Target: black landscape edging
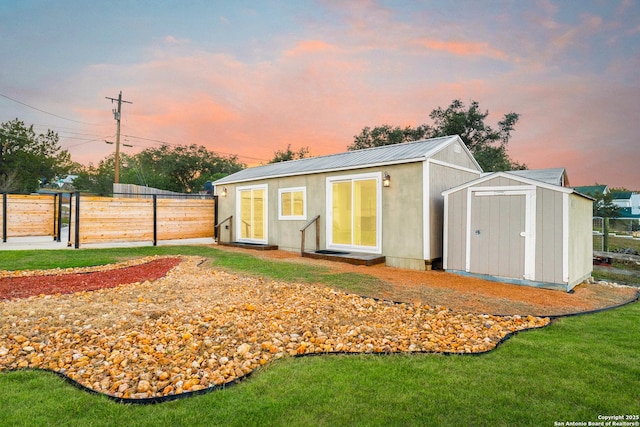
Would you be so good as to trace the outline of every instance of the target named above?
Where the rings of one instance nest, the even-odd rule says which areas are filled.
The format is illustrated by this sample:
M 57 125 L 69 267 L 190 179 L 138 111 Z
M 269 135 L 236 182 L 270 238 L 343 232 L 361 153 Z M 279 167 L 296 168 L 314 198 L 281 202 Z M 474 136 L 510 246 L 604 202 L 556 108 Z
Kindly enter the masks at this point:
M 93 395 L 103 396 L 119 404 L 131 404 L 146 405 L 162 403 L 195 396 L 200 395 L 230 387 L 248 378 L 253 372 L 243 375 L 223 384 L 212 386 L 194 391 L 186 391 L 182 393 L 146 398 L 125 398 L 112 395 L 95 390 L 84 385 L 62 373 L 50 369 L 36 368 L 21 368 L 14 371 L 24 370 L 50 372 L 54 374 L 73 386 L 81 390 Z

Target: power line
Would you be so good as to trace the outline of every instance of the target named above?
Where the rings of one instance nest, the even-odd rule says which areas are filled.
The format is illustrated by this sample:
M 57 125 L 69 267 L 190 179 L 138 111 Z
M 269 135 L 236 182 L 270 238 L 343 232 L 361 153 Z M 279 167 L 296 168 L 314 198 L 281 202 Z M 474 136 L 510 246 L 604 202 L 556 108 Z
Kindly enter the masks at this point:
M 40 137 L 47 137 L 44 134 L 36 135 L 34 139 L 19 135 L 8 133 L 5 129 L 0 129 L 0 136 L 10 139 L 25 142 L 30 142 Z M 64 148 L 61 146 L 60 148 L 65 150 L 92 142 L 101 140 L 111 136 L 103 137 L 97 137 L 98 138 L 90 139 L 75 137 L 65 137 L 65 139 L 76 139 L 85 141 Z M 58 143 L 62 145 L 63 141 L 58 140 Z
M 185 146 L 181 144 L 171 143 L 166 141 L 160 140 L 141 137 L 130 135 L 121 135 L 124 137 L 132 138 L 166 145 L 178 147 Z M 264 159 L 256 158 L 244 155 L 229 153 L 223 152 L 216 150 L 211 150 L 212 152 L 225 155 L 231 156 L 235 156 L 248 159 L 262 161 L 267 161 Z
M 41 109 L 27 104 L 3 94 L 0 94 L 0 96 L 22 105 L 40 112 L 59 118 L 65 120 L 81 124 L 97 126 L 102 124 L 84 122 L 64 117 Z
M 89 143 L 90 142 L 100 141 L 107 137 L 102 137 L 104 138 L 91 139 L 77 144 L 71 145 L 66 148 L 68 151 L 68 149 L 72 148 Z

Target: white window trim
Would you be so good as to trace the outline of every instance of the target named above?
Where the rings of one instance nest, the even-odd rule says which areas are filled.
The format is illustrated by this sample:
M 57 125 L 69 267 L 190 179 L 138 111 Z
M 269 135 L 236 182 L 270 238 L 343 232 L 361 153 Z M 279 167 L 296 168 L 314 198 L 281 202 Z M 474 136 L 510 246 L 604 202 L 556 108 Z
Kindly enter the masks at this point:
M 327 249 L 378 254 L 382 254 L 382 172 L 375 173 L 355 174 L 327 177 L 326 180 L 326 212 L 325 231 L 327 245 Z M 368 246 L 336 244 L 332 241 L 333 236 L 332 229 L 333 218 L 332 205 L 332 186 L 333 182 L 346 181 L 367 180 L 376 179 L 376 196 L 377 200 L 376 207 L 376 247 Z
M 268 193 L 268 184 L 259 184 L 261 185 L 256 185 L 237 187 L 236 190 L 236 200 L 235 215 L 236 219 L 234 219 L 235 225 L 235 232 L 236 240 L 240 242 L 267 244 L 268 242 Z M 241 231 L 242 223 L 240 211 L 241 199 L 240 195 L 241 191 L 253 190 L 257 190 L 260 189 L 264 190 L 264 239 L 241 238 Z
M 280 188 L 278 191 L 278 220 L 307 220 L 307 196 L 306 187 L 291 187 L 289 188 Z M 282 193 L 290 193 L 293 192 L 303 192 L 303 215 L 282 215 Z

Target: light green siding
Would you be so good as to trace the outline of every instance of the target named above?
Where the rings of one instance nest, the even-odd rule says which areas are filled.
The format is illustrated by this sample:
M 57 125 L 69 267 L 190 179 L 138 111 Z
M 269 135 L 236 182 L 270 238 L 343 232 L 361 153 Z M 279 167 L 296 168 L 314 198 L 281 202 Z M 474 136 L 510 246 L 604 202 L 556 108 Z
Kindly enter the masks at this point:
M 443 237 L 444 215 L 444 198 L 441 192 L 478 178 L 479 174 L 471 171 L 456 169 L 440 164 L 428 162 L 429 174 L 429 225 L 430 229 L 429 238 L 429 254 L 428 259 L 440 259 L 443 255 Z
M 433 159 L 450 164 L 456 165 L 470 169 L 476 170 L 477 166 L 472 158 L 468 156 L 466 150 L 462 148 L 462 142 L 458 141 L 445 147 L 440 151 L 432 156 Z M 460 184 L 454 184 L 446 189 L 452 188 Z M 475 174 L 474 179 L 479 175 Z

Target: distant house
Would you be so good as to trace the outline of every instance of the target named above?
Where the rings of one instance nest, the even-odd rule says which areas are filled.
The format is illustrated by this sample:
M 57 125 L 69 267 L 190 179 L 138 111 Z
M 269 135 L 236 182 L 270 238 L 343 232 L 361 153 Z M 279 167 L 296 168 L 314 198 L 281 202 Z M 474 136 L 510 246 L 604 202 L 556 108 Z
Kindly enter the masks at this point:
M 62 189 L 69 190 L 73 189 L 73 184 L 74 180 L 79 176 L 77 175 L 68 175 L 64 178 L 61 178 L 56 181 L 57 186 Z
M 612 203 L 620 207 L 621 209 L 621 217 L 627 217 L 629 218 L 640 217 L 640 194 L 630 191 L 617 191 L 612 193 Z
M 607 185 L 594 185 L 592 186 L 582 186 L 574 187 L 575 191 L 588 196 L 595 198 L 608 194 L 610 191 Z
M 233 242 L 252 245 L 272 245 L 285 250 L 303 252 L 303 256 L 316 253 L 316 237 L 320 252 L 327 254 L 367 254 L 380 257 L 389 266 L 423 270 L 442 258 L 443 200 L 442 191 L 479 177 L 483 171 L 458 135 L 443 137 L 277 163 L 249 168 L 213 182 L 218 199 L 219 219 L 231 218 L 220 232 L 220 243 Z M 320 222 L 318 237 L 313 226 L 308 229 L 309 237 L 302 248 L 301 229 L 315 219 Z
M 575 187 L 574 190 L 582 194 L 595 198 L 605 195 L 610 194 L 612 199 L 611 202 L 620 208 L 619 210 L 620 218 L 627 219 L 640 219 L 640 194 L 634 191 L 610 191 L 609 187 L 605 185 L 596 185 L 592 186 L 585 186 Z

